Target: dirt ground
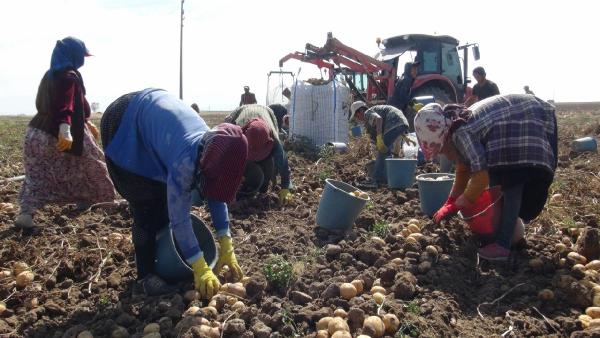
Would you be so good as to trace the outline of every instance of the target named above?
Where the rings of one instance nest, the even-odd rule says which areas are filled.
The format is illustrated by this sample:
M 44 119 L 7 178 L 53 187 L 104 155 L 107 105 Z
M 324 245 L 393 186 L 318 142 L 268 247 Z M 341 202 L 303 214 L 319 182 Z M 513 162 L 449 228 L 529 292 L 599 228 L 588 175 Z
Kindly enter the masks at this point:
M 594 302 L 594 289 L 600 281 L 600 275 L 592 268 L 586 270 L 567 257 L 582 231 L 586 233 L 588 261 L 599 258 L 593 248 L 599 245 L 597 229 L 600 222 L 600 156 L 596 153 L 570 153 L 570 140 L 584 136 L 600 137 L 600 105 L 570 105 L 558 106 L 559 130 L 559 166 L 550 194 L 551 198 L 542 214 L 526 228 L 526 245 L 515 251 L 511 263 L 493 264 L 476 262 L 477 241 L 462 221 L 455 219 L 437 226 L 420 212 L 418 191 L 415 186 L 404 191 L 381 189 L 369 192 L 371 200 L 359 217 L 353 230 L 346 234 L 326 232 L 316 227 L 315 217 L 325 178 L 335 178 L 351 184 L 365 177 L 364 164 L 374 156 L 365 139 L 352 140 L 349 154 L 329 156 L 320 159 L 302 154 L 293 146 L 289 155 L 295 189 L 294 200 L 290 206 L 280 207 L 277 203 L 276 191 L 251 199 L 236 202 L 230 206 L 232 229 L 237 257 L 249 279 L 241 306 L 228 299 L 216 301 L 215 310 L 188 296 L 193 284 L 186 282 L 176 294 L 159 297 L 144 297 L 132 293 L 135 270 L 130 234 L 131 218 L 126 204 L 77 211 L 73 205 L 49 205 L 34 216 L 40 228 L 30 234 L 12 229 L 20 182 L 0 183 L 0 202 L 9 203 L 0 212 L 0 300 L 7 306 L 4 311 L 0 308 L 0 337 L 91 337 L 171 337 L 203 337 L 198 325 L 205 323 L 218 329 L 221 337 L 314 337 L 318 319 L 335 315 L 346 316 L 353 336 L 374 333 L 362 328 L 362 318 L 394 313 L 400 321 L 397 330 L 386 333 L 384 337 L 499 336 L 600 336 L 600 331 L 583 330 L 584 323 L 577 318 Z M 0 118 L 0 180 L 23 174 L 21 144 L 28 117 Z M 274 254 L 291 265 L 292 274 L 286 287 L 266 280 L 263 270 Z M 17 288 L 12 270 L 15 262 L 26 262 L 34 275 L 33 284 Z M 349 300 L 340 297 L 340 283 L 363 280 L 365 292 Z M 417 223 L 422 235 L 411 241 L 401 234 L 409 223 Z M 369 292 L 374 284 L 383 287 L 387 295 L 380 306 Z M 190 306 L 205 307 L 194 316 L 182 316 Z M 201 207 L 192 212 L 209 222 L 208 212 Z M 438 171 L 436 164 L 418 168 L 418 173 Z M 553 297 L 542 300 L 538 293 L 543 289 L 552 290 Z M 204 115 L 211 125 L 217 123 L 223 115 Z M 159 333 L 150 336 L 149 323 L 156 323 Z

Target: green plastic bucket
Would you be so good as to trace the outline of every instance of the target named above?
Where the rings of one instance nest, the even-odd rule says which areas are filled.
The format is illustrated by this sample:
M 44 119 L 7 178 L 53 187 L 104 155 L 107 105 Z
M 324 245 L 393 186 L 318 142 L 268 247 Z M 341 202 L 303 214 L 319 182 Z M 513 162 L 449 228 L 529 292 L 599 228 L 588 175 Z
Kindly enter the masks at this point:
M 166 280 L 175 282 L 184 280 L 193 276 L 193 272 L 191 268 L 180 255 L 179 249 L 175 241 L 170 224 L 164 228 L 157 234 L 156 241 L 155 270 L 157 275 Z M 212 233 L 202 220 L 196 216 L 192 214 L 191 217 L 193 229 L 205 259 L 211 268 L 215 266 L 218 258 L 215 241 Z
M 431 217 L 446 201 L 451 191 L 454 180 L 454 174 L 444 173 L 430 173 L 418 175 L 416 178 L 418 184 L 420 204 L 422 212 Z
M 362 192 L 358 189 L 346 183 L 330 179 L 326 179 L 326 183 L 319 204 L 316 217 L 317 225 L 325 229 L 338 230 L 349 230 L 354 224 L 354 222 L 370 198 L 358 197 L 350 194 L 357 191 Z

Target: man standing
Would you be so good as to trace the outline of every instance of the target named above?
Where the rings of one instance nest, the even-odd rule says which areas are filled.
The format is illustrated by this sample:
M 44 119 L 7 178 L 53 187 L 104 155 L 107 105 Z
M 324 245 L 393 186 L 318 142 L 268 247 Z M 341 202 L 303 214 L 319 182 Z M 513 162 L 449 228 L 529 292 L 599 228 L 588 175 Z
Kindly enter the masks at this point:
M 244 86 L 244 92 L 241 96 L 241 98 L 239 106 L 250 104 L 256 104 L 257 102 L 256 98 L 254 93 L 250 92 L 249 86 Z
M 404 112 L 407 106 L 411 99 L 411 89 L 415 79 L 417 76 L 417 70 L 420 63 L 418 62 L 407 62 L 405 65 L 403 74 L 396 84 L 394 91 L 392 95 L 388 100 L 388 104 L 397 108 Z
M 500 94 L 499 90 L 496 84 L 490 80 L 486 79 L 486 73 L 484 67 L 476 67 L 473 71 L 473 75 L 477 82 L 473 88 L 472 95 L 465 101 L 464 106 L 469 106 L 476 102 L 492 96 Z

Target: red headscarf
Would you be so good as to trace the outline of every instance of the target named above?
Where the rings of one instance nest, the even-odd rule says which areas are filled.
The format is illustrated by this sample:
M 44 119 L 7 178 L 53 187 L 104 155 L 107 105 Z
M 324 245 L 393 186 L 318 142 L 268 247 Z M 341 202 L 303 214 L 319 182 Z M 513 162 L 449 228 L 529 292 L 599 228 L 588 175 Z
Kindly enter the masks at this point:
M 203 152 L 199 163 L 200 175 L 201 178 L 199 184 L 204 197 L 228 203 L 234 200 L 238 188 L 245 168 L 245 164 L 248 152 L 248 142 L 240 127 L 232 124 L 224 123 L 219 125 L 205 135 L 205 142 Z
M 254 118 L 247 123 L 242 129 L 244 134 L 247 138 L 248 142 L 248 160 L 256 162 L 265 159 L 272 152 L 274 141 L 271 135 L 271 130 L 268 124 L 264 121 L 262 119 Z

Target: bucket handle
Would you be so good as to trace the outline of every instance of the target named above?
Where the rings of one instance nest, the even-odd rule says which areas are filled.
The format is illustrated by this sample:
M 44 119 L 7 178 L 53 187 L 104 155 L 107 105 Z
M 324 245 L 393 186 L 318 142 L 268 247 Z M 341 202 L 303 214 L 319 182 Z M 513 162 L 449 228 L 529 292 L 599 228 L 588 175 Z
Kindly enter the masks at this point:
M 489 210 L 492 207 L 503 197 L 503 192 L 502 194 L 501 190 L 497 198 L 488 206 L 483 210 L 476 214 L 469 217 L 462 217 L 463 219 L 463 220 L 467 221 L 479 216 L 483 214 Z M 461 215 L 462 216 L 462 212 Z

